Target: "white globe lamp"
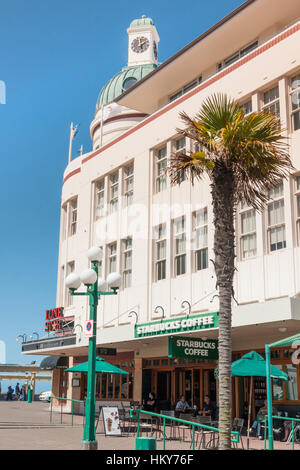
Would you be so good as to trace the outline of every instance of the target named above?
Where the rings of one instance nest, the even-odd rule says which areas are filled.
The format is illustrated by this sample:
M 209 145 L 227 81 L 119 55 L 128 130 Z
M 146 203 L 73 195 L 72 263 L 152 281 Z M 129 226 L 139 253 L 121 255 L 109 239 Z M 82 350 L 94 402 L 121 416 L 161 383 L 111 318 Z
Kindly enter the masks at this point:
M 106 280 L 102 278 L 98 278 L 98 290 L 102 292 L 106 292 L 108 289 L 108 284 Z
M 86 285 L 89 286 L 94 284 L 97 280 L 97 276 L 96 272 L 92 269 L 87 269 L 83 271 L 80 276 L 80 280 Z
M 99 262 L 102 260 L 103 256 L 103 252 L 101 248 L 94 246 L 89 249 L 87 254 L 88 258 L 91 262 Z
M 68 275 L 65 281 L 65 284 L 67 288 L 72 289 L 77 289 L 80 287 L 81 281 L 79 275 L 73 272 Z
M 122 282 L 122 278 L 120 274 L 115 272 L 108 274 L 107 280 L 108 286 L 113 289 L 117 289 L 121 287 Z

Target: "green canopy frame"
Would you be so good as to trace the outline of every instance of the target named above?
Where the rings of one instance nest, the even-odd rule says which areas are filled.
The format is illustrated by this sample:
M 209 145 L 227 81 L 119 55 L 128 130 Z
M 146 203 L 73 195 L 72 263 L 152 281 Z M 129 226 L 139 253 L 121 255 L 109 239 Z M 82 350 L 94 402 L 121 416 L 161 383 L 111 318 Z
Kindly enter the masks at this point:
M 267 394 L 268 412 L 268 434 L 269 450 L 274 450 L 273 435 L 273 429 L 272 408 L 272 397 L 271 374 L 271 369 L 270 352 L 271 348 L 285 346 L 290 346 L 296 343 L 300 346 L 300 333 L 295 335 L 273 343 L 265 345 L 266 365 Z

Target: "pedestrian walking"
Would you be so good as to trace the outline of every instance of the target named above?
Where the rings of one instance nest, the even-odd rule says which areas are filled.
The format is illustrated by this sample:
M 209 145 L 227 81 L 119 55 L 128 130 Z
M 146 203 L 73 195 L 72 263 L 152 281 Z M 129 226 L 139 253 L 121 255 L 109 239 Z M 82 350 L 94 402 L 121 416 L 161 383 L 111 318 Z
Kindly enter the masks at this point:
M 8 388 L 6 400 L 8 401 L 8 400 L 12 401 L 13 399 L 13 394 L 14 390 L 10 385 Z

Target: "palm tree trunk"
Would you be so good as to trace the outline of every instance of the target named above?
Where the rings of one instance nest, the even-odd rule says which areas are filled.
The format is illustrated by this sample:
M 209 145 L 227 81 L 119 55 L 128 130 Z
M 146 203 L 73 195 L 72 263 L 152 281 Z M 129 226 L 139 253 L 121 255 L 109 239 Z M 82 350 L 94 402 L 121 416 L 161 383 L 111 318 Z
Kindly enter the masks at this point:
M 226 450 L 231 448 L 232 403 L 232 383 L 231 379 L 232 345 L 231 331 L 232 319 L 232 295 L 234 268 L 234 260 L 235 256 L 234 249 L 234 210 L 235 206 L 234 201 L 234 179 L 231 169 L 226 168 L 224 164 L 216 164 L 213 171 L 211 189 L 213 203 L 215 231 L 214 238 L 215 268 L 219 293 L 219 431 L 219 450 Z

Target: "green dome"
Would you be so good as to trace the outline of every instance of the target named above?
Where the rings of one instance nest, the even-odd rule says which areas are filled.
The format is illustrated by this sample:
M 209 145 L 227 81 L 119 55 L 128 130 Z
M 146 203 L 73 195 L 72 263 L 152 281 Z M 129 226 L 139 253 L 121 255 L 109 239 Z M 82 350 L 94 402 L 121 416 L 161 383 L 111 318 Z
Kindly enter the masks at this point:
M 130 24 L 130 28 L 132 28 L 142 26 L 154 25 L 154 23 L 152 19 L 151 18 L 147 18 L 144 14 L 141 18 L 133 20 Z
M 125 91 L 132 86 L 135 82 L 140 80 L 155 69 L 158 66 L 155 64 L 143 64 L 145 65 L 140 65 L 125 67 L 117 74 L 105 85 L 100 93 L 98 98 L 96 107 L 96 111 L 100 108 L 112 102 Z

